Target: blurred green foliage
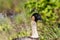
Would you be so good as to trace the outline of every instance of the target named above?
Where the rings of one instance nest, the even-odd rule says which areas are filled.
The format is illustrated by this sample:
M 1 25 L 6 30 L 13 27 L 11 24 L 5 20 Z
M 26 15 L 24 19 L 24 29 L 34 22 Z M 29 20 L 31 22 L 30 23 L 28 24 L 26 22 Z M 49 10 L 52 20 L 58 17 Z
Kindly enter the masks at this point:
M 27 1 L 27 0 L 0 0 L 0 12 L 3 12 L 4 10 L 7 10 L 7 9 L 13 9 L 18 15 L 15 15 L 13 19 L 13 24 L 8 17 L 3 19 L 0 19 L 0 40 L 12 40 L 13 38 L 17 38 L 17 37 L 25 37 L 25 36 L 30 36 L 30 33 L 31 33 L 30 20 L 31 19 L 31 16 L 34 12 L 38 12 L 41 15 L 42 18 L 42 21 L 38 21 L 37 24 L 38 27 L 37 27 L 38 28 L 38 32 L 40 37 L 39 38 L 40 40 L 56 40 L 56 39 L 59 39 L 60 40 L 59 38 L 60 38 L 60 28 L 58 28 L 58 23 L 60 23 L 59 21 L 60 21 L 60 0 L 29 0 Z M 57 19 L 59 19 L 57 20 Z M 58 10 L 57 9 L 58 9 Z M 33 11 L 32 10 L 33 10 Z M 32 12 L 31 12 L 32 11 Z M 19 14 L 18 13 L 19 13 Z M 28 26 L 28 27 L 27 26 Z
M 37 11 L 33 11 L 33 12 L 37 12 L 40 13 L 41 16 L 42 16 L 43 21 L 47 22 L 48 21 L 48 22 L 56 21 L 57 18 L 58 18 L 58 15 L 56 15 L 56 13 L 52 11 L 54 11 L 53 9 L 59 8 L 60 6 L 57 5 L 57 3 L 60 4 L 60 1 L 59 1 L 58 0 L 56 1 L 56 0 L 54 0 L 53 2 L 51 2 L 52 0 L 37 0 L 37 1 L 32 0 L 32 1 L 31 0 L 29 1 L 25 4 L 25 8 L 28 9 L 31 12 L 33 9 Z M 35 8 L 35 9 L 34 8 Z M 29 14 L 30 15 L 30 14 Z
M 60 29 L 58 28 L 58 24 L 57 24 L 58 23 L 57 20 L 60 17 L 58 16 L 58 12 L 55 12 L 55 9 L 59 9 L 60 10 L 59 8 L 60 8 L 59 4 L 60 5 L 60 1 L 59 0 L 54 0 L 52 1 L 52 0 L 37 0 L 35 1 L 35 0 L 31 0 L 29 1 L 25 4 L 25 8 L 29 10 L 29 13 L 27 15 L 30 15 L 31 16 L 31 14 L 33 14 L 34 12 L 38 12 L 41 15 L 42 18 L 42 22 L 40 22 L 38 23 L 39 26 L 38 26 L 38 31 L 40 36 L 40 40 L 55 40 L 56 38 L 60 38 Z M 33 12 L 31 13 L 31 11 Z M 32 10 L 33 10 L 33 11 Z M 57 11 L 57 10 L 56 10 Z M 60 14 L 60 13 L 59 13 Z M 57 32 L 58 31 L 58 32 Z

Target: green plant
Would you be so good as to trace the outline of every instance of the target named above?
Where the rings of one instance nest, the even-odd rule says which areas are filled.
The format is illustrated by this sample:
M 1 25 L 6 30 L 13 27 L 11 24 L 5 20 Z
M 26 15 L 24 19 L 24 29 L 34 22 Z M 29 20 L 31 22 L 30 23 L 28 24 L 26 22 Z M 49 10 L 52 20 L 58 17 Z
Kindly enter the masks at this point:
M 53 1 L 52 0 L 37 0 L 38 1 L 30 0 L 25 4 L 25 9 L 28 9 L 29 11 L 28 12 L 27 15 L 32 15 L 34 12 L 38 12 L 41 16 L 42 17 L 42 22 L 41 23 L 38 23 L 39 26 L 38 26 L 38 31 L 39 31 L 40 38 L 41 40 L 48 40 L 49 39 L 50 40 L 50 39 L 53 40 L 53 39 L 58 38 L 60 37 L 59 33 L 60 33 L 60 29 L 58 27 L 56 23 L 56 20 L 58 19 L 58 16 L 55 11 L 54 11 L 56 9 L 60 7 L 59 5 L 60 5 L 60 3 L 59 3 L 60 1 L 59 0 L 53 0 Z M 59 32 L 57 32 L 57 29 Z M 41 23 L 43 23 L 41 24 Z M 57 4 L 58 4 L 58 5 Z M 54 9 L 54 10 L 53 9 Z M 33 10 L 33 11 L 32 10 Z M 32 12 L 31 12 L 32 11 Z

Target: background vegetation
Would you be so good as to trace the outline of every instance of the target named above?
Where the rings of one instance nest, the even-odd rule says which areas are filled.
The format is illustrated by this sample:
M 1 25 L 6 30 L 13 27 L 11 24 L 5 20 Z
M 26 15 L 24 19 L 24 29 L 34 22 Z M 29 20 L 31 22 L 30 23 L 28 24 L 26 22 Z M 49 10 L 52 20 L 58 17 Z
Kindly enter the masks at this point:
M 40 35 L 39 39 L 42 40 L 60 40 L 60 0 L 0 0 L 0 40 L 13 40 L 11 39 L 21 37 L 30 36 L 31 31 L 30 20 L 31 15 L 35 12 L 37 12 L 41 15 L 42 19 L 42 20 L 37 22 L 37 27 L 38 25 L 37 29 L 38 27 L 39 37 Z

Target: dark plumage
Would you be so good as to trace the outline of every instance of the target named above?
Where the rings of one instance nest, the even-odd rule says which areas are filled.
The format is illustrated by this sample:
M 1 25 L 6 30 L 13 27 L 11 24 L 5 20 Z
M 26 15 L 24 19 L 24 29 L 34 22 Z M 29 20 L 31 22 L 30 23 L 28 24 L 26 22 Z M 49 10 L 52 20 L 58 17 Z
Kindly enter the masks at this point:
M 35 14 L 31 15 L 35 17 L 35 22 L 39 21 L 37 20 L 42 20 L 41 15 L 38 13 L 33 13 Z

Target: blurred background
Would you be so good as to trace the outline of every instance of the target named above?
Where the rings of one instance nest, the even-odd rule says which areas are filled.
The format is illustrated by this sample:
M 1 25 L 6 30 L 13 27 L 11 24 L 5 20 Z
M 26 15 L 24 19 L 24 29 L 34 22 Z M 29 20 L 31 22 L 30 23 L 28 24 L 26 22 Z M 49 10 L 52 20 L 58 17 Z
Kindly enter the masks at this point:
M 22 37 L 31 36 L 31 27 L 30 23 L 31 19 L 31 15 L 34 13 L 39 13 L 41 15 L 42 19 L 42 20 L 37 22 L 37 26 L 38 30 L 37 28 L 39 35 L 39 40 L 60 40 L 60 0 L 0 0 L 0 40 L 12 40 L 14 38 L 21 38 Z

